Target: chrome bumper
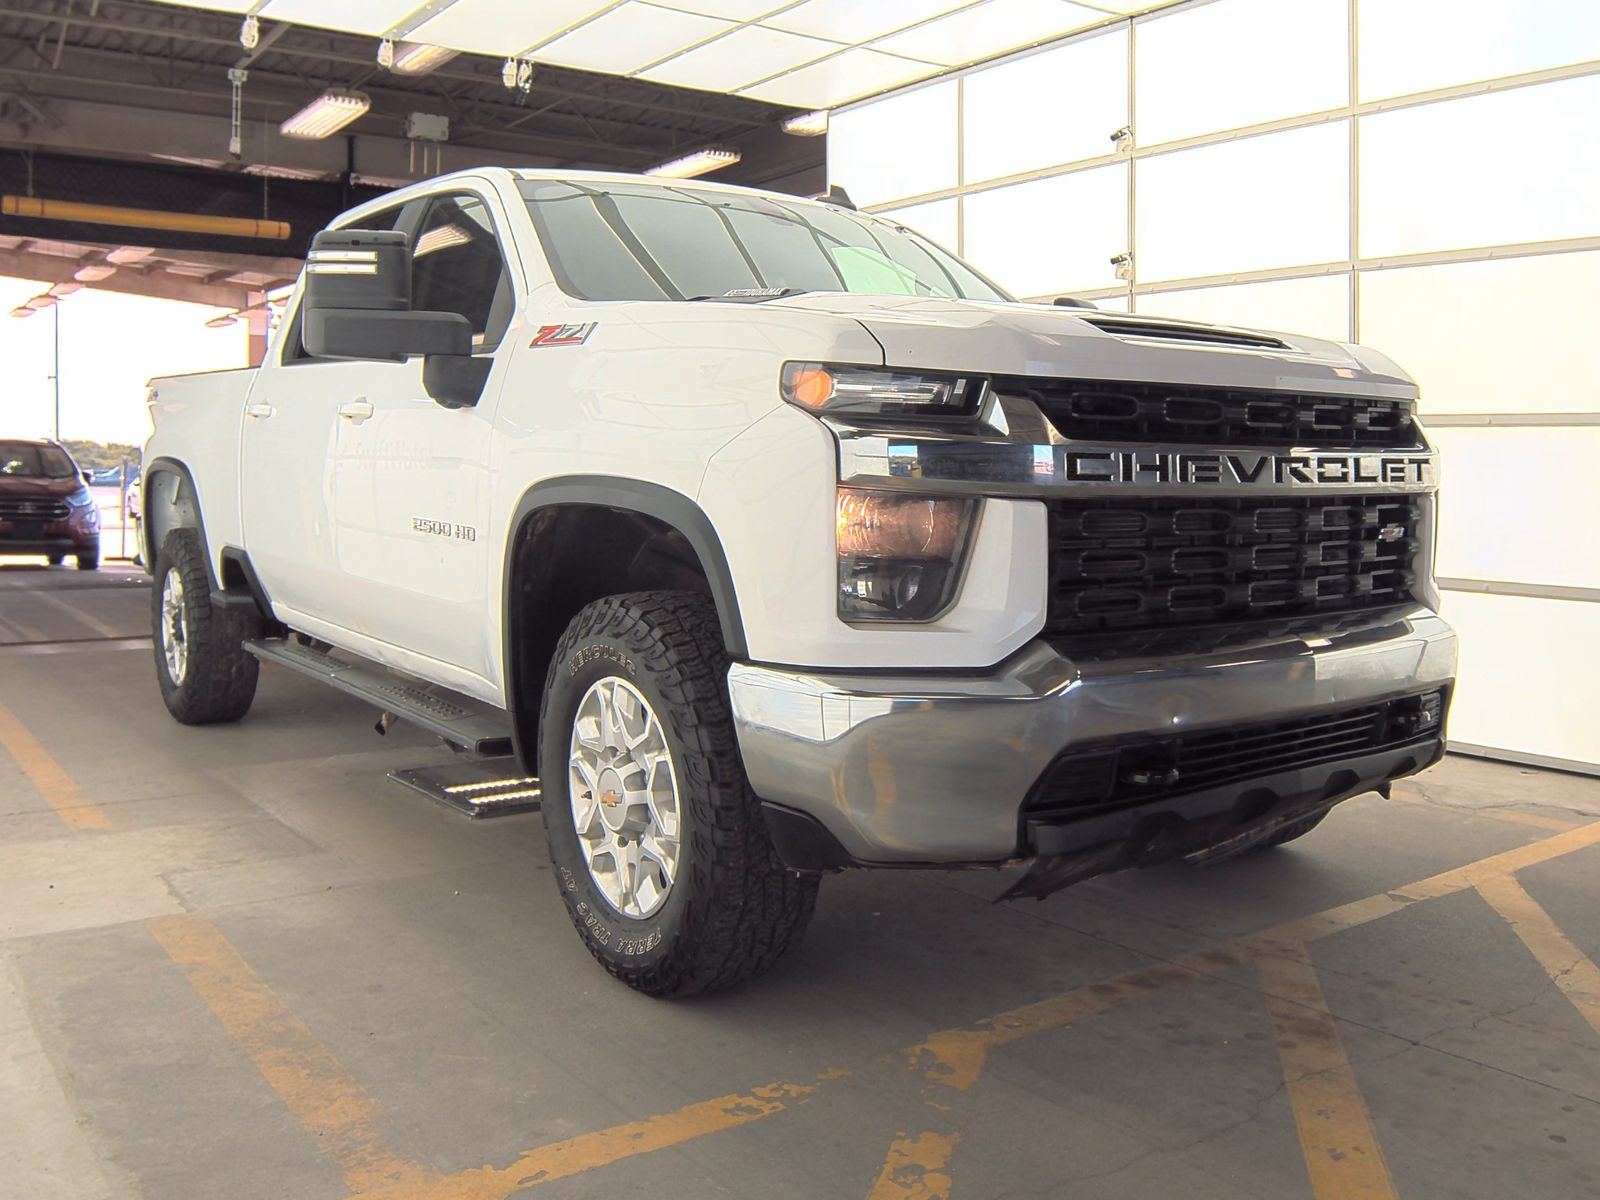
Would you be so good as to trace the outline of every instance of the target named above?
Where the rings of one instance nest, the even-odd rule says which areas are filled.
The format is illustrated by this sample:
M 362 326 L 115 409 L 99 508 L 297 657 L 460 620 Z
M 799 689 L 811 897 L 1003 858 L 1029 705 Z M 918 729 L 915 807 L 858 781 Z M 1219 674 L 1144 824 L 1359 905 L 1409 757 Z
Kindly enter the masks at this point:
M 1423 607 L 1325 636 L 1280 636 L 1190 655 L 1075 661 L 1036 641 L 989 674 L 819 673 L 739 663 L 730 668 L 729 684 L 741 753 L 755 792 L 765 801 L 816 819 L 853 861 L 888 864 L 1000 862 L 1024 854 L 1019 810 L 1036 781 L 1062 750 L 1088 743 L 1256 723 L 1396 697 L 1452 682 L 1456 665 L 1456 635 L 1440 617 Z

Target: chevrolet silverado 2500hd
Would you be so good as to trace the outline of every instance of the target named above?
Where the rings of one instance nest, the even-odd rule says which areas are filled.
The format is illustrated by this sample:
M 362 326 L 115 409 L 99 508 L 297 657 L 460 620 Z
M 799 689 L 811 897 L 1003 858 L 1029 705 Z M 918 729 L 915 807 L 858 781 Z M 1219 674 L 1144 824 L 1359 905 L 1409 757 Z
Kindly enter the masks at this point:
M 154 380 L 144 490 L 158 682 L 169 710 L 183 723 L 236 720 L 249 708 L 263 658 L 339 683 L 472 749 L 509 736 L 526 773 L 542 778 L 544 822 L 561 895 L 587 948 L 617 978 L 654 995 L 723 986 L 765 969 L 797 940 L 823 874 L 848 866 L 1032 864 L 1007 894 L 1039 896 L 1092 875 L 1161 860 L 1226 856 L 1300 837 L 1340 801 L 1424 768 L 1440 757 L 1457 648 L 1432 582 L 1437 470 L 1407 375 L 1376 351 L 1312 338 L 1017 301 L 923 236 L 844 206 L 697 182 L 487 168 L 428 181 L 355 209 L 318 236 L 280 332 L 260 369 Z

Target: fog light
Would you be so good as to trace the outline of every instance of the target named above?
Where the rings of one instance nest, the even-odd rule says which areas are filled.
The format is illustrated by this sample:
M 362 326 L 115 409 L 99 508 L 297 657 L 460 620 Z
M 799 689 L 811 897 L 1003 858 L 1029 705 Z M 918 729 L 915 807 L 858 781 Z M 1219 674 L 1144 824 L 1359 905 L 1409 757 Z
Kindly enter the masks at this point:
M 958 580 L 960 562 L 968 542 L 975 502 L 968 499 L 951 499 L 839 487 L 837 498 L 836 530 L 840 615 L 848 620 L 886 620 L 927 621 L 939 615 L 952 601 Z

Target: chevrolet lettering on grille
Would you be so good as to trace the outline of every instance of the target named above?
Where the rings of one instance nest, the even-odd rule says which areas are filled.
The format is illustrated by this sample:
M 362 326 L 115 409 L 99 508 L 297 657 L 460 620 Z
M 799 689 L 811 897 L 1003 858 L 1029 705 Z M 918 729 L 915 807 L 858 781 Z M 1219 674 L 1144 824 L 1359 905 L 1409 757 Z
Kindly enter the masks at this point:
M 1158 451 L 1067 450 L 1062 458 L 1065 482 L 1169 483 L 1251 485 L 1258 483 L 1344 486 L 1372 484 L 1424 484 L 1432 482 L 1432 460 L 1426 455 L 1407 455 L 1302 453 L 1278 454 Z

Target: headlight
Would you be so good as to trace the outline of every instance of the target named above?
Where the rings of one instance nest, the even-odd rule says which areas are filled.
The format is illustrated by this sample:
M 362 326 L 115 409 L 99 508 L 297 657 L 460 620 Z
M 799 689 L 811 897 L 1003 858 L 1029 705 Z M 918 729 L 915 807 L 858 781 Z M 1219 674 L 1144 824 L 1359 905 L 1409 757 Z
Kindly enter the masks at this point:
M 976 501 L 871 491 L 840 486 L 837 492 L 837 544 L 840 617 L 853 621 L 893 620 L 926 621 L 935 618 L 948 606 L 954 595 L 976 505 Z
M 85 487 L 65 497 L 66 503 L 70 506 L 77 508 L 91 507 L 95 502 L 88 489 Z
M 847 416 L 892 417 L 961 417 L 976 414 L 986 388 L 986 380 L 980 377 L 904 371 L 891 369 L 790 362 L 784 365 L 781 377 L 781 394 L 786 401 L 813 412 Z

